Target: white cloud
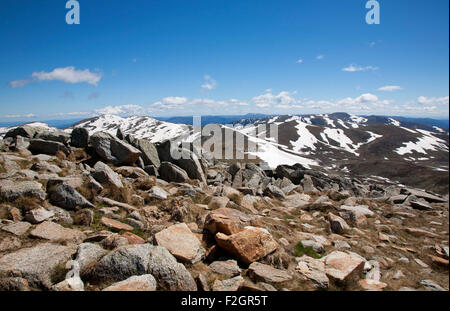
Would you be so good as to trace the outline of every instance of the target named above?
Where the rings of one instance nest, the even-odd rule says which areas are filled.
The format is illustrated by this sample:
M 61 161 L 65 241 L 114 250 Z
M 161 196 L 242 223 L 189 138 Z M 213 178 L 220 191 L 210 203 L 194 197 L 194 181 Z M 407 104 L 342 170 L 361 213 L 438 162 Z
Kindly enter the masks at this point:
M 324 59 L 325 56 L 323 55 L 319 55 L 315 58 L 318 60 L 320 60 Z
M 343 68 L 342 71 L 349 72 L 355 72 L 371 70 L 374 71 L 380 69 L 377 67 L 372 66 L 368 66 L 362 67 L 363 66 L 354 65 L 352 64 L 347 67 Z
M 383 91 L 391 92 L 394 91 L 401 90 L 403 89 L 399 86 L 395 86 L 391 85 L 393 86 L 384 86 L 379 88 L 378 90 Z
M 89 69 L 82 70 L 78 70 L 71 66 L 63 68 L 57 68 L 50 72 L 44 72 L 46 71 L 38 72 L 34 72 L 31 76 L 39 81 L 61 81 L 67 83 L 87 83 L 96 86 L 101 79 L 102 78 L 101 74 L 91 72 Z
M 443 97 L 434 97 L 428 98 L 424 96 L 419 96 L 417 99 L 417 103 L 421 104 L 422 105 L 444 105 L 448 106 L 449 104 L 449 96 Z
M 207 75 L 205 75 L 204 78 L 205 81 L 204 84 L 201 85 L 202 88 L 209 90 L 215 89 L 217 86 L 217 82 L 211 76 Z
M 108 106 L 100 109 L 96 109 L 95 112 L 97 114 L 103 114 L 124 115 L 138 115 L 144 113 L 145 113 L 145 109 L 142 106 L 129 104 L 129 105 L 112 106 Z
M 373 41 L 369 43 L 369 46 L 372 47 L 376 45 L 376 42 Z
M 27 114 L 15 114 L 5 115 L 2 117 L 7 118 L 32 118 L 36 117 L 36 115 L 31 113 Z
M 25 80 L 17 80 L 11 81 L 9 82 L 9 86 L 12 88 L 20 88 L 25 86 L 31 82 L 33 81 L 29 80 L 23 79 Z
M 252 98 L 252 100 L 256 105 L 258 107 L 264 108 L 273 105 L 294 105 L 298 103 L 298 100 L 291 96 L 295 94 L 295 92 L 290 92 L 284 91 L 277 94 L 279 95 L 274 95 L 270 92 L 257 96 Z
M 303 63 L 303 60 L 302 59 L 298 59 L 297 62 L 298 63 Z

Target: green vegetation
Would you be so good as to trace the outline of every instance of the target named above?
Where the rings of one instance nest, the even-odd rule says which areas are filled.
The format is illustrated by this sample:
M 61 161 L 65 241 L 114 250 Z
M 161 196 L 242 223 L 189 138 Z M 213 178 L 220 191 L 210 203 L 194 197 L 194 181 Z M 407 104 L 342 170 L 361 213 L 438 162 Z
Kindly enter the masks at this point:
M 296 256 L 300 257 L 304 255 L 317 259 L 321 258 L 321 255 L 316 252 L 312 247 L 304 247 L 302 243 L 300 242 L 294 246 L 294 252 Z

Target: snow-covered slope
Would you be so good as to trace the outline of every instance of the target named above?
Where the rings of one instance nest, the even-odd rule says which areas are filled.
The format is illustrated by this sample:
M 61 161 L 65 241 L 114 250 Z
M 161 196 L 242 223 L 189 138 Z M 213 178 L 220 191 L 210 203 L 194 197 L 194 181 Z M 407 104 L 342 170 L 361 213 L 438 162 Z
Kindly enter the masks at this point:
M 130 134 L 138 138 L 146 138 L 153 142 L 159 142 L 168 139 L 173 139 L 191 132 L 191 127 L 187 125 L 159 121 L 149 117 L 134 116 L 125 118 L 113 115 L 103 115 L 101 116 L 85 120 L 79 122 L 64 131 L 69 132 L 75 127 L 82 127 L 87 129 L 92 134 L 100 131 L 109 133 L 115 135 L 119 127 L 124 134 Z

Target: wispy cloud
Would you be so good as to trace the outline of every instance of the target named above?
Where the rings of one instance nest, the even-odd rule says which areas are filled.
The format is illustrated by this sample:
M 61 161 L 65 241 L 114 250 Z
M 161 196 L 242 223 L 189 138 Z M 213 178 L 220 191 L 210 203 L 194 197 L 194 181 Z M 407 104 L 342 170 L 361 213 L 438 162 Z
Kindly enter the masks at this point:
M 95 112 L 97 114 L 104 114 L 123 115 L 136 115 L 140 114 L 145 113 L 145 109 L 141 106 L 137 105 L 133 105 L 129 104 L 131 105 L 110 106 L 105 107 L 100 109 L 96 109 Z
M 205 75 L 204 78 L 205 81 L 204 82 L 201 86 L 203 88 L 209 90 L 215 89 L 217 86 L 217 82 L 209 75 Z
M 448 106 L 449 104 L 449 96 L 441 97 L 433 97 L 429 98 L 424 96 L 419 96 L 417 99 L 417 103 L 418 103 L 422 105 L 433 105 Z
M 4 115 L 3 118 L 32 118 L 36 117 L 36 115 L 31 113 L 29 114 L 14 114 Z
M 349 72 L 353 72 L 366 71 L 370 70 L 374 71 L 380 69 L 377 67 L 372 66 L 368 66 L 362 67 L 364 66 L 354 65 L 352 64 L 347 67 L 343 68 L 342 71 Z
M 319 55 L 315 58 L 318 60 L 320 60 L 324 59 L 325 56 L 323 55 Z
M 298 58 L 297 63 L 301 64 L 299 63 L 303 63 L 303 59 L 299 59 Z
M 401 90 L 403 89 L 399 86 L 389 85 L 391 86 L 384 86 L 379 88 L 378 90 L 382 91 L 391 92 L 399 90 Z
M 91 85 L 97 86 L 98 82 L 101 80 L 102 76 L 100 73 L 91 72 L 89 69 L 82 70 L 78 70 L 73 66 L 62 68 L 56 68 L 49 72 L 44 71 L 38 72 L 33 72 L 30 79 L 26 79 L 10 81 L 9 84 L 11 88 L 18 88 L 23 87 L 32 82 L 45 81 L 60 81 L 73 84 L 80 83 L 87 83 Z

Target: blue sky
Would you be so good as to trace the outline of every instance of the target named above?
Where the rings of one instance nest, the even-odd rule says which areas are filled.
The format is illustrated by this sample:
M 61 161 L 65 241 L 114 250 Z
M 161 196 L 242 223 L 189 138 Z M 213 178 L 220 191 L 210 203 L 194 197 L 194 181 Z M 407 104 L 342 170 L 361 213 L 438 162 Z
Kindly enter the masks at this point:
M 162 0 L 158 1 L 80 0 L 81 25 L 66 25 L 66 0 L 2 0 L 0 4 L 0 121 L 17 120 L 79 118 L 105 113 L 124 115 L 142 114 L 155 116 L 258 113 L 279 114 L 348 112 L 356 114 L 377 114 L 447 118 L 449 106 L 449 2 L 441 0 L 379 0 L 381 17 L 380 25 L 369 25 L 365 23 L 366 0 L 291 0 L 198 0 L 186 1 Z

